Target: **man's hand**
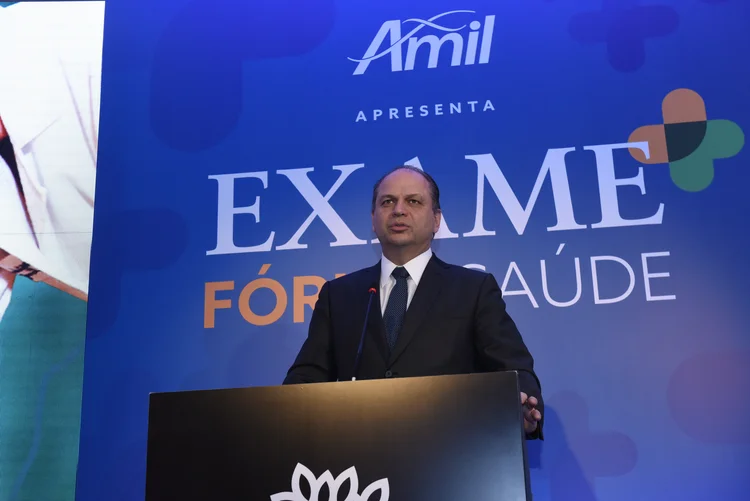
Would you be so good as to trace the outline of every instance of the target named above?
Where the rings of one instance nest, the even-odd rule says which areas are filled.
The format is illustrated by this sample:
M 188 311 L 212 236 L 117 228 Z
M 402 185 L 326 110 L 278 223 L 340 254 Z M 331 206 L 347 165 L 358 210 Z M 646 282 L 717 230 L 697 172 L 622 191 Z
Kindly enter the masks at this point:
M 527 434 L 533 433 L 537 429 L 539 421 L 541 421 L 542 417 L 540 411 L 536 409 L 538 401 L 535 397 L 528 397 L 527 393 L 522 392 L 520 394 L 524 417 L 524 429 Z

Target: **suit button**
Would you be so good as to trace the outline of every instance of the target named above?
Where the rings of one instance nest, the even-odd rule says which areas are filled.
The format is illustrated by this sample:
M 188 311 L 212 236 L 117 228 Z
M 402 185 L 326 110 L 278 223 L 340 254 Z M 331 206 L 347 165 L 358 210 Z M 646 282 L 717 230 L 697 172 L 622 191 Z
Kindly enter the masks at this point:
M 387 372 L 386 370 L 385 376 L 386 378 L 390 378 L 394 376 L 393 375 L 392 371 L 388 370 Z

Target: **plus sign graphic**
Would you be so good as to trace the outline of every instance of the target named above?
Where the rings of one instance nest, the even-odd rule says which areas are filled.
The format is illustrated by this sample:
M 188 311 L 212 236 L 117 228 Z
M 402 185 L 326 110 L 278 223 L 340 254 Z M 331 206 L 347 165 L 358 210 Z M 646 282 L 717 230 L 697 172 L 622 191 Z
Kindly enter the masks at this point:
M 252 72 L 243 65 L 249 61 L 289 58 L 307 54 L 324 42 L 334 27 L 336 8 L 334 0 L 291 0 L 208 2 L 204 0 L 190 0 L 165 28 L 154 52 L 151 76 L 151 124 L 157 137 L 170 147 L 184 151 L 199 151 L 215 147 L 235 130 L 242 112 L 253 113 L 243 88 L 245 79 L 265 79 L 265 73 L 256 67 Z
M 638 128 L 630 135 L 629 142 L 648 141 L 650 157 L 646 159 L 642 151 L 635 149 L 630 150 L 631 155 L 638 161 L 645 164 L 669 164 L 671 178 L 678 187 L 689 192 L 696 192 L 706 189 L 714 179 L 714 161 L 718 159 L 729 158 L 738 154 L 744 145 L 744 133 L 738 125 L 730 120 L 718 119 L 709 120 L 703 98 L 694 91 L 687 89 L 678 89 L 669 93 L 662 102 L 663 123 L 658 125 L 648 125 Z
M 637 0 L 604 0 L 602 10 L 580 13 L 571 18 L 569 25 L 570 35 L 577 41 L 583 44 L 591 44 L 602 43 L 606 44 L 608 60 L 614 69 L 624 72 L 633 72 L 644 65 L 646 57 L 646 44 L 648 39 L 665 36 L 674 32 L 677 28 L 679 19 L 677 13 L 672 7 L 656 5 L 640 6 Z
M 545 456 L 549 470 L 550 478 L 551 501 L 596 501 L 596 484 L 601 478 L 625 476 L 636 467 L 638 462 L 638 449 L 632 438 L 621 432 L 609 429 L 602 423 L 593 424 L 590 418 L 589 405 L 582 396 L 574 392 L 565 392 L 552 395 L 548 400 L 548 429 L 557 431 L 545 443 Z

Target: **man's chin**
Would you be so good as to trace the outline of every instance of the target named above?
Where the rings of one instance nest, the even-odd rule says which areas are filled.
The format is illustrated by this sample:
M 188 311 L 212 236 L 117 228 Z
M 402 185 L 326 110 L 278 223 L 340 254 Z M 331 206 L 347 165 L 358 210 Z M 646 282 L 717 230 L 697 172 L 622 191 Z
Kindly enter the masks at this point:
M 387 240 L 389 245 L 396 247 L 404 247 L 409 246 L 414 244 L 414 240 L 406 235 L 391 235 Z

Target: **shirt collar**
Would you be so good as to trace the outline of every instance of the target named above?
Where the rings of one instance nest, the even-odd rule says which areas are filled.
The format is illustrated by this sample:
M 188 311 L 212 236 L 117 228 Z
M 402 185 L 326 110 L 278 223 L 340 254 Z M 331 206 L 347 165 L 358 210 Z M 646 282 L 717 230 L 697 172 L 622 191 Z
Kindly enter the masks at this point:
M 433 254 L 431 249 L 430 249 L 412 259 L 404 265 L 412 280 L 418 285 L 422 275 Z M 382 256 L 381 265 L 381 275 L 380 280 L 381 284 L 386 284 L 392 279 L 391 274 L 397 266 L 384 256 Z

